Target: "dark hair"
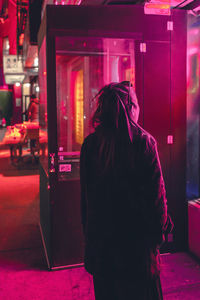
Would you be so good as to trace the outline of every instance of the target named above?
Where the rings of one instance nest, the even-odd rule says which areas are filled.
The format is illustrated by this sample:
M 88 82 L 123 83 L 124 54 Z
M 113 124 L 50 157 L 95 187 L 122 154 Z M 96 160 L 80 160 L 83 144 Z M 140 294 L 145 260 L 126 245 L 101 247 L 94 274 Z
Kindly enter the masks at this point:
M 130 121 L 131 123 L 130 109 L 131 103 L 130 99 L 129 90 L 131 83 L 125 81 L 120 83 L 111 83 L 103 87 L 96 96 L 97 102 L 97 108 L 92 118 L 92 125 L 98 134 L 99 140 L 99 156 L 104 162 L 105 170 L 111 167 L 113 167 L 115 160 L 116 145 L 121 138 L 128 140 L 132 142 L 132 138 L 130 130 Z
M 37 98 L 35 94 L 33 94 L 29 97 L 32 99 L 36 99 Z
M 120 83 L 111 83 L 103 87 L 96 96 L 97 102 L 97 108 L 92 118 L 92 126 L 95 128 L 100 125 L 105 128 L 107 127 L 109 128 L 116 129 L 118 128 L 120 124 L 119 124 L 121 109 L 129 105 L 129 91 L 128 86 L 124 84 L 124 82 Z

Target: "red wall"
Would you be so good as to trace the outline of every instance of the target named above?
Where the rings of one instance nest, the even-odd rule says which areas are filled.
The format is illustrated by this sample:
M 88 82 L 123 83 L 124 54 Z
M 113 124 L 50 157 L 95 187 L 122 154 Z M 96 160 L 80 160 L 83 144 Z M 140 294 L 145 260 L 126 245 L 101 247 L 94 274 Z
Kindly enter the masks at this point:
M 0 23 L 0 68 L 4 67 L 3 66 L 3 38 L 8 36 L 9 40 L 10 47 L 9 51 L 9 54 L 14 55 L 18 54 L 17 53 L 17 17 L 16 13 L 17 11 L 17 7 L 15 3 L 14 5 L 14 1 L 9 1 L 8 4 L 8 18 L 4 20 L 4 21 Z M 21 86 L 19 87 L 13 86 L 13 117 L 11 123 L 13 124 L 22 122 L 21 121 L 21 107 L 16 105 L 17 104 L 16 99 L 20 99 L 22 98 L 21 91 Z

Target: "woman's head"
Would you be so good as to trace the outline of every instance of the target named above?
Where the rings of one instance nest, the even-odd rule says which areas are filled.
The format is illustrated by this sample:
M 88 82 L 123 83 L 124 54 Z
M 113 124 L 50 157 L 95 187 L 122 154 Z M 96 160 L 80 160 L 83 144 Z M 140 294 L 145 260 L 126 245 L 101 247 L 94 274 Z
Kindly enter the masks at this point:
M 136 95 L 132 86 L 130 82 L 124 81 L 120 83 L 111 83 L 105 86 L 101 89 L 97 95 L 97 108 L 92 119 L 92 121 L 94 128 L 100 125 L 106 128 L 117 129 L 121 127 L 124 119 L 126 122 L 130 123 L 130 121 L 137 123 L 139 115 L 139 107 Z
M 131 123 L 137 123 L 139 114 L 139 107 L 136 95 L 130 82 L 124 81 L 120 83 L 111 83 L 103 87 L 99 92 L 96 97 L 97 101 L 97 108 L 93 116 L 92 121 L 93 127 L 99 129 L 98 131 L 99 151 L 100 165 L 103 166 L 103 171 L 107 171 L 114 167 L 116 160 L 118 156 L 117 151 L 123 147 L 126 149 L 127 143 L 126 144 L 127 139 L 132 142 L 133 140 L 133 133 Z

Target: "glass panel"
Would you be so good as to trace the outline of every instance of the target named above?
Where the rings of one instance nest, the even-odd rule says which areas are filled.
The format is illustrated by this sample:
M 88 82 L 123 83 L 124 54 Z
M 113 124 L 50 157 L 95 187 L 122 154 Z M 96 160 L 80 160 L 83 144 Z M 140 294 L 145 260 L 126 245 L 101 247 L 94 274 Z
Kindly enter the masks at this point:
M 47 168 L 48 164 L 48 154 L 47 145 L 48 141 L 47 130 L 48 126 L 47 124 L 48 120 L 47 115 L 47 79 L 46 58 L 46 40 L 45 38 L 40 49 L 39 56 L 39 81 L 40 101 L 39 119 L 40 127 L 40 144 L 42 151 L 42 153 L 40 159 L 43 164 L 45 164 L 45 168 Z
M 193 15 L 189 15 L 188 18 L 187 43 L 187 177 L 186 194 L 188 200 L 195 199 L 200 197 L 200 171 L 199 167 L 200 163 L 200 124 L 199 105 L 200 83 L 200 74 L 199 70 L 200 62 L 200 24 Z
M 98 91 L 106 84 L 113 82 L 119 82 L 125 80 L 130 80 L 135 88 L 135 63 L 134 40 L 130 39 L 94 38 L 90 38 L 56 37 L 56 88 L 57 96 L 58 144 L 60 160 L 60 172 L 66 175 L 68 169 L 72 168 L 66 162 L 67 158 L 78 156 L 84 139 L 92 130 L 90 123 L 91 118 L 95 108 L 95 103 L 94 98 Z

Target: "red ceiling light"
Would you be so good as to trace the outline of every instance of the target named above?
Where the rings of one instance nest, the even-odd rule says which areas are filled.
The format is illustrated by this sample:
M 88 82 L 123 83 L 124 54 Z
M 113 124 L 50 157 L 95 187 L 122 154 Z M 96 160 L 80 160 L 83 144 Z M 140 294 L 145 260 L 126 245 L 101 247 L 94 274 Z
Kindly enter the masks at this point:
M 24 37 L 24 33 L 22 33 L 19 37 L 19 45 L 22 46 L 23 45 Z

